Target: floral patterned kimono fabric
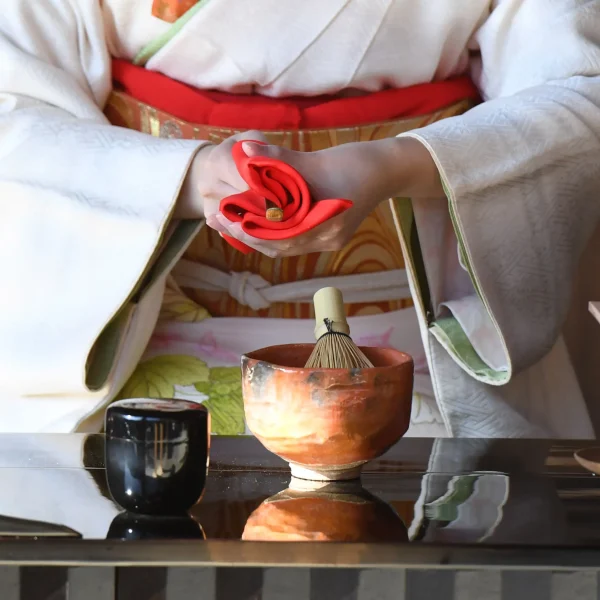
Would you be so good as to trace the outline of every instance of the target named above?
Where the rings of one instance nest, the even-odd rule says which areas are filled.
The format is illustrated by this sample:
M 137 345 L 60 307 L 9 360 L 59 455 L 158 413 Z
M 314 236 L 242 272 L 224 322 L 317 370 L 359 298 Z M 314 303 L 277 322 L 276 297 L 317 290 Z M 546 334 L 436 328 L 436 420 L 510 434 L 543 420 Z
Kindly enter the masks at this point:
M 388 281 L 404 273 L 404 260 L 395 223 L 401 200 L 380 204 L 360 226 L 350 243 L 342 251 L 274 260 L 256 253 L 247 256 L 233 249 L 214 231 L 205 226 L 175 269 L 165 297 L 158 326 L 145 355 L 119 397 L 151 396 L 176 397 L 205 402 L 213 416 L 213 431 L 218 434 L 246 434 L 240 383 L 239 355 L 265 345 L 312 340 L 312 291 L 303 291 L 301 282 L 333 282 L 350 275 L 362 289 L 362 295 L 350 294 L 347 308 L 356 341 L 368 345 L 394 345 L 413 354 L 418 372 L 412 423 L 416 435 L 443 435 L 443 425 L 429 385 L 426 362 L 407 285 L 401 295 L 396 288 L 389 298 L 368 297 L 373 278 L 385 274 Z M 220 141 L 242 130 L 261 129 L 272 143 L 303 151 L 313 151 L 353 141 L 388 138 L 449 116 L 459 115 L 472 105 L 478 92 L 467 79 L 386 91 L 357 98 L 284 100 L 244 97 L 193 90 L 161 75 L 121 61 L 113 61 L 114 90 L 104 111 L 112 124 L 133 129 L 155 136 Z M 266 289 L 295 282 L 302 301 L 265 301 Z M 242 288 L 253 286 L 252 294 Z M 304 127 L 291 128 L 294 123 Z

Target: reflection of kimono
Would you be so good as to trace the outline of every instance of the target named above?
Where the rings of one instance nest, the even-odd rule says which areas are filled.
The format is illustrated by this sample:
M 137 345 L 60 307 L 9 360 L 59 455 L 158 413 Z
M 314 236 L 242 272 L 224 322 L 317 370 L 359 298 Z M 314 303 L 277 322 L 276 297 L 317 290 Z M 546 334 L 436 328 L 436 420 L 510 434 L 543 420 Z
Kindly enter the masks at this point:
M 495 449 L 493 442 L 484 440 L 463 441 L 459 448 L 449 440 L 436 440 L 433 445 L 427 472 L 423 477 L 420 495 L 415 507 L 415 514 L 409 533 L 411 540 L 438 543 L 470 543 L 552 545 L 560 545 L 572 542 L 564 509 L 557 493 L 555 483 L 543 470 L 549 449 L 542 444 L 532 445 L 525 455 L 522 447 Z
M 103 464 L 103 439 L 99 436 L 91 436 L 86 444 L 86 435 L 67 436 L 43 435 L 39 436 L 3 436 L 0 441 L 0 482 L 2 489 L 0 496 L 0 515 L 64 526 L 73 529 L 86 538 L 104 539 L 114 518 L 119 514 L 120 510 L 111 500 L 106 486 L 104 469 L 100 468 Z
M 178 120 L 162 119 L 150 106 L 147 132 L 171 138 L 163 140 L 109 125 L 103 113 L 111 90 L 109 53 L 198 88 L 280 97 L 331 94 L 350 88 L 376 93 L 384 87 L 401 88 L 463 74 L 469 63 L 468 49 L 482 52 L 473 72 L 487 102 L 468 113 L 411 132 L 429 148 L 440 169 L 449 199 L 398 201 L 374 215 L 370 235 L 382 239 L 392 213 L 400 227 L 406 266 L 388 234 L 389 261 L 368 273 L 377 284 L 355 283 L 355 288 L 379 290 L 384 296 L 353 297 L 353 330 L 368 342 L 397 345 L 427 359 L 432 380 L 422 368 L 417 390 L 431 420 L 429 433 L 459 436 L 592 436 L 585 406 L 559 333 L 569 304 L 568 291 L 580 256 L 598 220 L 599 203 L 590 201 L 600 183 L 597 167 L 600 94 L 598 80 L 600 53 L 594 39 L 600 8 L 569 0 L 553 4 L 538 0 L 468 0 L 460 5 L 442 0 L 415 9 L 409 0 L 363 3 L 357 0 L 307 1 L 301 7 L 265 0 L 242 4 L 226 0 L 196 3 L 174 23 L 152 15 L 152 0 L 85 0 L 51 0 L 34 11 L 26 0 L 7 0 L 0 29 L 0 58 L 9 67 L 1 71 L 0 196 L 2 203 L 0 255 L 5 293 L 0 315 L 1 430 L 63 430 L 98 427 L 102 409 L 128 381 L 129 392 L 164 393 L 164 373 L 155 371 L 161 343 L 169 346 L 167 353 L 189 356 L 183 362 L 167 356 L 166 363 L 178 382 L 167 382 L 167 391 L 208 401 L 218 421 L 239 398 L 230 371 L 242 350 L 310 336 L 311 325 L 299 319 L 285 325 L 236 318 L 266 310 L 241 294 L 250 283 L 258 294 L 263 285 L 254 274 L 228 274 L 206 231 L 196 238 L 201 223 L 174 223 L 169 219 L 186 171 L 201 142 L 178 139 Z M 200 299 L 222 306 L 223 287 L 237 301 L 233 308 L 206 320 Z M 186 315 L 173 326 L 161 323 L 142 365 L 133 373 L 151 337 L 165 295 L 163 316 Z M 328 268 L 312 268 L 309 280 L 339 275 L 344 252 L 334 256 Z M 175 269 L 176 285 L 164 294 L 167 276 L 184 251 L 187 259 Z M 209 288 L 201 276 L 207 269 L 186 269 L 200 260 L 209 269 Z M 410 286 L 415 308 L 408 307 L 406 283 Z M 416 344 L 417 320 L 425 350 Z M 394 286 L 385 281 L 384 271 L 393 271 Z M 106 109 L 117 110 L 115 94 Z

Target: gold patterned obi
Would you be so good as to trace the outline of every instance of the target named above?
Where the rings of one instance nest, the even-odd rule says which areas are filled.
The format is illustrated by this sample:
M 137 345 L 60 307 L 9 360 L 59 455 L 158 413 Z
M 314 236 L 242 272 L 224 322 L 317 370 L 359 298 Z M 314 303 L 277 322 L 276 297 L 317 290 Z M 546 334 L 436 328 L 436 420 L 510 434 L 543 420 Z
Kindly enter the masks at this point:
M 212 229 L 204 227 L 185 253 L 184 260 L 215 269 L 224 274 L 258 275 L 271 286 L 319 278 L 397 272 L 404 270 L 404 261 L 391 207 L 388 203 L 381 203 L 359 227 L 349 244 L 340 251 L 273 259 L 257 253 L 245 255 L 233 249 Z M 465 99 L 429 114 L 357 126 L 325 129 L 274 130 L 264 132 L 271 143 L 302 151 L 315 151 L 350 142 L 384 139 L 424 126 L 435 121 L 463 113 L 474 104 L 472 100 Z M 227 128 L 188 122 L 149 105 L 122 91 L 113 91 L 104 112 L 111 123 L 159 137 L 191 139 L 205 139 L 217 143 L 234 134 L 250 128 Z M 182 284 L 189 297 L 209 311 L 213 316 L 291 318 L 312 318 L 312 302 L 274 302 L 263 308 L 255 309 L 238 301 L 225 289 L 191 289 Z M 407 288 L 403 297 L 350 303 L 347 308 L 350 316 L 387 312 L 411 306 L 412 302 Z

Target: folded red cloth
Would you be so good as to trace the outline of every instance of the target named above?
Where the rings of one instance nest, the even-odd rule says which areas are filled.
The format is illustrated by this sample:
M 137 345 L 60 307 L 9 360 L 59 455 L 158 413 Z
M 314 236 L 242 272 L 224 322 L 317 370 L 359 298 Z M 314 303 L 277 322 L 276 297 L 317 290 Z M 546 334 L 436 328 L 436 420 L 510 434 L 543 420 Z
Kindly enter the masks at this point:
M 224 198 L 220 204 L 220 211 L 229 221 L 241 223 L 244 232 L 256 238 L 264 240 L 280 240 L 289 239 L 305 233 L 332 218 L 344 212 L 352 206 L 352 201 L 341 199 L 329 199 L 313 202 L 307 184 L 299 172 L 283 161 L 263 156 L 247 156 L 242 147 L 243 142 L 239 142 L 234 145 L 232 152 L 234 160 L 240 174 L 249 187 L 247 191 Z M 252 252 L 252 248 L 229 236 L 222 236 L 236 249 L 246 254 Z M 267 218 L 268 203 L 284 212 L 281 221 L 272 221 Z

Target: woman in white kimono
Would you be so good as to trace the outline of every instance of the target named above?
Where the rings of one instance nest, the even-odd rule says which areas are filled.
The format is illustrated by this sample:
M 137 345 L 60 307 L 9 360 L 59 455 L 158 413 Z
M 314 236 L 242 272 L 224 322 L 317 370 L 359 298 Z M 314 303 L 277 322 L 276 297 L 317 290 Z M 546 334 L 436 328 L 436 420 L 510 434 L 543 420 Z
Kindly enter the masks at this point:
M 312 290 L 327 282 L 345 289 L 357 341 L 397 346 L 414 354 L 418 368 L 411 435 L 593 437 L 591 422 L 562 336 L 578 264 L 600 215 L 600 2 L 568 0 L 435 0 L 417 8 L 411 0 L 303 2 L 255 1 L 50 0 L 34 7 L 25 0 L 5 0 L 0 21 L 0 257 L 4 293 L 0 313 L 0 431 L 62 431 L 99 429 L 104 407 L 118 395 L 169 395 L 208 401 L 219 432 L 244 432 L 239 397 L 238 354 L 259 346 L 310 339 L 312 328 L 307 311 Z M 248 146 L 247 152 L 277 155 L 298 168 L 318 196 L 347 197 L 355 203 L 351 211 L 288 243 L 258 243 L 217 212 L 219 199 L 244 188 L 229 152 L 234 139 L 257 139 L 258 132 L 243 133 L 219 146 L 208 144 L 254 126 L 258 120 L 268 139 L 288 148 Z M 217 232 L 226 232 L 262 250 L 246 260 L 225 246 Z M 470 72 L 485 102 L 461 115 L 473 103 L 471 89 L 456 79 Z M 590 365 L 576 364 L 589 402 L 594 401 Z M 346 123 L 325 115 L 328 103 L 345 109 Z M 199 106 L 210 107 L 206 122 L 199 115 Z M 414 198 L 386 204 L 390 196 Z M 389 112 L 390 98 L 403 108 Z M 312 253 L 296 261 L 284 257 Z

